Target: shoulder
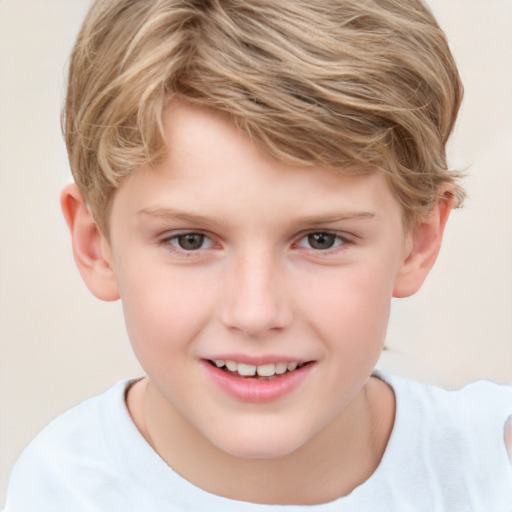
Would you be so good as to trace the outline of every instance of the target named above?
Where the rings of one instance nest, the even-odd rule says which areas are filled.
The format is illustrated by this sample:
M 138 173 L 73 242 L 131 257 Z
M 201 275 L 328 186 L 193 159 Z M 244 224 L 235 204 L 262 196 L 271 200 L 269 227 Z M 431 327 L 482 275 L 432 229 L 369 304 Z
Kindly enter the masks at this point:
M 429 403 L 433 410 L 439 415 L 439 419 L 443 419 L 465 431 L 484 432 L 496 430 L 499 434 L 503 445 L 503 434 L 506 421 L 512 413 L 512 386 L 494 383 L 489 381 L 477 381 L 457 390 L 447 390 L 432 386 L 425 385 L 425 393 L 429 398 Z
M 482 422 L 488 424 L 493 421 L 499 421 L 504 422 L 512 413 L 512 386 L 483 380 L 469 384 L 460 389 L 445 389 L 438 386 L 400 377 L 382 374 L 382 378 L 390 384 L 394 391 L 398 401 L 402 400 L 414 405 L 425 414 L 429 413 L 437 415 L 438 419 L 444 419 L 462 424 L 467 420 Z
M 77 453 L 88 453 L 91 449 L 91 438 L 95 439 L 92 446 L 98 446 L 107 441 L 108 431 L 107 426 L 119 417 L 126 408 L 124 404 L 124 397 L 129 381 L 122 381 L 117 384 L 102 394 L 86 400 L 60 415 L 36 436 L 22 454 L 22 458 L 40 454 L 53 459 L 62 453 L 67 453 L 72 450 Z
M 475 510 L 502 510 L 501 505 L 512 502 L 512 466 L 505 439 L 508 432 L 510 446 L 512 405 L 512 387 L 485 381 L 474 382 L 458 390 L 447 390 L 431 385 L 397 377 L 384 376 L 396 393 L 397 411 L 394 433 L 400 446 L 400 453 L 408 458 L 408 472 L 413 472 L 413 468 L 417 469 L 417 475 L 428 474 L 428 482 L 424 484 L 444 496 L 442 500 L 452 500 L 453 505 L 469 499 L 467 506 Z
M 419 384 L 417 395 L 423 403 L 424 410 L 430 414 L 432 419 L 432 428 L 439 438 L 444 438 L 448 436 L 457 437 L 460 449 L 469 452 L 486 452 L 488 458 L 502 456 L 505 451 L 505 434 L 506 424 L 512 413 L 512 386 L 502 385 L 487 381 L 478 381 L 457 390 L 447 390 L 432 386 Z M 483 453 L 478 455 L 485 458 Z
M 46 510 L 44 503 L 48 505 L 52 502 L 52 510 L 60 510 L 65 508 L 54 508 L 53 504 L 62 503 L 67 505 L 67 496 L 77 492 L 76 486 L 94 486 L 99 479 L 105 480 L 105 476 L 112 472 L 111 467 L 114 463 L 112 451 L 112 441 L 114 426 L 125 422 L 124 414 L 128 414 L 124 405 L 124 397 L 129 381 L 122 381 L 102 395 L 87 400 L 62 414 L 50 423 L 27 447 L 21 454 L 12 471 L 8 488 L 5 512 L 27 510 Z
M 415 407 L 422 419 L 422 425 L 428 425 L 433 434 L 443 437 L 451 433 L 463 436 L 466 442 L 489 439 L 495 439 L 499 444 L 500 450 L 505 446 L 504 435 L 507 422 L 512 414 L 512 386 L 485 381 L 478 381 L 467 385 L 460 389 L 452 390 L 443 389 L 437 386 L 405 379 L 399 379 L 393 378 L 393 387 L 398 400 L 407 401 L 410 407 Z

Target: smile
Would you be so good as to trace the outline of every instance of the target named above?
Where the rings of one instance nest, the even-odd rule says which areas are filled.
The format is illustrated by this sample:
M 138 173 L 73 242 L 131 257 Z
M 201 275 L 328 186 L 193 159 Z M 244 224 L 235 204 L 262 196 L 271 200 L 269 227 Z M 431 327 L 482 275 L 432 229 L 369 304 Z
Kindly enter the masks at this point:
M 218 368 L 223 370 L 236 376 L 245 377 L 256 377 L 270 378 L 292 372 L 309 363 L 289 362 L 270 363 L 261 365 L 255 365 L 243 363 L 239 363 L 231 360 L 217 360 L 209 362 Z

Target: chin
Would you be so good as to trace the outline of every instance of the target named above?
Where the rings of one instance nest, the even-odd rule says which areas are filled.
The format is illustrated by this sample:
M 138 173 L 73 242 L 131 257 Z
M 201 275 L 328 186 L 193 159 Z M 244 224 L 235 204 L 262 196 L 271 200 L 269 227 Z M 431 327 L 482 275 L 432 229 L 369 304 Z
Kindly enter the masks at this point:
M 300 436 L 295 436 L 289 431 L 283 434 L 272 431 L 268 431 L 268 435 L 262 435 L 263 427 L 252 431 L 254 432 L 246 431 L 243 436 L 231 430 L 228 437 L 222 436 L 222 439 L 209 439 L 218 449 L 233 457 L 245 459 L 278 459 L 289 455 L 297 450 L 307 442 L 307 439 Z

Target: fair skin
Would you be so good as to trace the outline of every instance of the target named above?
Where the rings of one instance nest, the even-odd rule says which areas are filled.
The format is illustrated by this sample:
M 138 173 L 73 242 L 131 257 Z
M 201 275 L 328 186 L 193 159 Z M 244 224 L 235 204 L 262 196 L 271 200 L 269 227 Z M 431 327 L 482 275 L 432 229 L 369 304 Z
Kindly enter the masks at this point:
M 102 300 L 122 300 L 130 341 L 147 377 L 131 387 L 126 401 L 135 424 L 157 453 L 178 473 L 205 490 L 231 498 L 262 503 L 308 504 L 328 501 L 350 492 L 370 476 L 380 462 L 394 422 L 394 396 L 388 385 L 370 375 L 383 347 L 392 296 L 405 297 L 418 290 L 435 260 L 452 202 L 441 200 L 411 233 L 404 230 L 402 211 L 381 173 L 375 171 L 359 176 L 347 176 L 320 168 L 293 168 L 264 155 L 220 113 L 176 103 L 165 114 L 165 130 L 169 153 L 154 169 L 138 169 L 115 193 L 109 219 L 110 235 L 107 240 L 97 228 L 78 189 L 72 184 L 63 191 L 62 207 L 73 237 L 74 256 L 89 289 Z M 269 377 L 246 376 L 240 362 L 271 373 L 290 362 L 292 370 Z M 231 372 L 220 362 L 236 364 Z

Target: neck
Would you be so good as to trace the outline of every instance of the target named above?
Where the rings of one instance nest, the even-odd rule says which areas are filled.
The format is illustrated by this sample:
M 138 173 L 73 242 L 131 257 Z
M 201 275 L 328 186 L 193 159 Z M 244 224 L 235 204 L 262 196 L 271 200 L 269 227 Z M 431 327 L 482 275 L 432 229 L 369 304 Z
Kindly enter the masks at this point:
M 175 411 L 157 404 L 161 399 L 145 379 L 134 385 L 127 396 L 128 407 L 136 425 L 148 442 L 167 464 L 183 477 L 208 492 L 236 500 L 270 504 L 298 504 L 307 505 L 331 501 L 350 492 L 370 477 L 380 462 L 390 435 L 394 419 L 394 395 L 389 385 L 372 377 L 341 413 L 326 427 L 293 452 L 275 459 L 248 459 L 233 456 L 219 449 Z M 150 412 L 159 410 L 166 413 L 155 415 Z

